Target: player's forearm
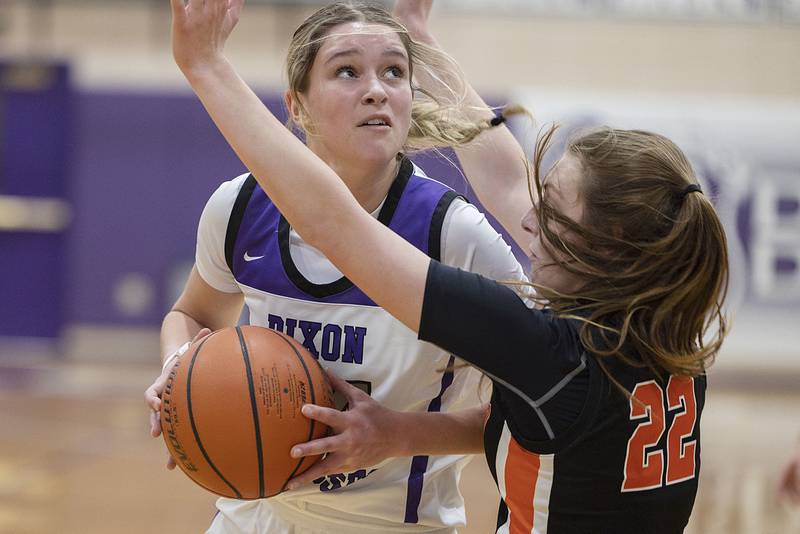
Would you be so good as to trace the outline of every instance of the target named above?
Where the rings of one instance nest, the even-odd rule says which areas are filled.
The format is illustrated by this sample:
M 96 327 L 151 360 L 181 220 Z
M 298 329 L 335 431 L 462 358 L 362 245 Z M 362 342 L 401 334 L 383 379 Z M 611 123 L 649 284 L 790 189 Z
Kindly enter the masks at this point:
M 519 222 L 524 212 L 524 205 L 518 197 L 526 194 L 528 182 L 525 153 L 516 139 L 505 125 L 500 125 L 482 133 L 469 145 L 456 147 L 455 150 L 468 181 L 481 202 L 514 237 L 518 241 L 522 236 L 519 230 Z M 454 63 L 451 69 L 443 68 L 443 72 L 435 72 L 433 77 L 426 69 L 416 69 L 415 74 L 417 83 L 434 97 L 445 99 L 452 98 L 450 91 L 460 84 L 465 83 L 462 106 L 469 119 L 478 122 L 492 119 L 496 114 L 475 90 L 466 82 L 462 82 L 460 74 L 455 72 L 457 68 Z M 411 29 L 414 40 L 443 52 L 442 48 L 433 36 L 425 30 Z
M 483 452 L 483 431 L 488 412 L 487 406 L 455 412 L 443 413 L 396 413 L 396 433 L 399 445 L 395 452 L 396 456 L 463 454 L 478 454 Z
M 455 150 L 467 180 L 485 209 L 492 214 L 520 245 L 524 244 L 525 235 L 520 226 L 520 222 L 524 214 L 530 206 L 528 191 L 528 177 L 525 161 L 526 157 L 517 141 L 506 126 L 501 125 L 483 133 L 468 145 L 459 147 Z
M 178 310 L 171 310 L 165 317 L 163 321 L 160 336 L 161 359 L 163 364 L 166 358 L 173 354 L 176 350 L 194 337 L 204 326 L 188 315 Z

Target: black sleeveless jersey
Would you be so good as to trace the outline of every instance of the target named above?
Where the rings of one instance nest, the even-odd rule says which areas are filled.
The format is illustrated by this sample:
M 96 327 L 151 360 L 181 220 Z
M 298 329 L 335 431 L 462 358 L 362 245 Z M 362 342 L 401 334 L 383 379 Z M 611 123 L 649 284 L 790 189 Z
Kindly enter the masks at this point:
M 605 363 L 612 376 L 633 396 L 629 397 L 608 379 L 593 356 L 583 350 L 578 337 L 579 322 L 554 317 L 546 311 L 529 309 L 511 289 L 482 277 L 431 262 L 427 280 L 419 337 L 436 344 L 483 370 L 493 381 L 491 413 L 484 432 L 485 455 L 502 497 L 497 524 L 497 533 L 681 533 L 686 526 L 695 500 L 700 464 L 700 416 L 705 403 L 706 377 L 656 377 L 648 369 L 634 368 L 609 358 Z

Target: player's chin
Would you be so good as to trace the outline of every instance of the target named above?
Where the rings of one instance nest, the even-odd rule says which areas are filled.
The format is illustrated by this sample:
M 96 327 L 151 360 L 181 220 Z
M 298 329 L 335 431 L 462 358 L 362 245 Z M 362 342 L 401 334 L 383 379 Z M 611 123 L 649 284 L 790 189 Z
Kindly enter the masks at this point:
M 402 144 L 398 143 L 391 143 L 379 142 L 375 139 L 371 139 L 359 145 L 358 150 L 358 157 L 366 163 L 373 164 L 382 164 L 390 162 L 402 149 Z

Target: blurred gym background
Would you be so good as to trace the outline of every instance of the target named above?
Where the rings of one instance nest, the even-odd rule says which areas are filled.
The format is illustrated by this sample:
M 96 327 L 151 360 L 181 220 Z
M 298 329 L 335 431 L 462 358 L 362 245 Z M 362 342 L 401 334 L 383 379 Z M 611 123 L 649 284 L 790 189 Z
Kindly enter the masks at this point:
M 193 261 L 196 224 L 204 203 L 217 184 L 244 171 L 190 91 L 170 58 L 168 0 L 0 0 L 0 533 L 126 533 L 154 529 L 187 532 L 203 531 L 213 515 L 213 498 L 180 474 L 165 471 L 163 443 L 149 438 L 142 392 L 158 372 L 158 328 L 162 317 L 178 294 Z M 598 123 L 655 130 L 676 140 L 688 152 L 707 191 L 713 195 L 727 228 L 732 258 L 730 309 L 733 331 L 710 375 L 710 394 L 702 422 L 704 468 L 695 512 L 688 533 L 800 533 L 800 511 L 777 501 L 775 489 L 779 469 L 800 436 L 800 121 L 800 0 L 435 0 L 431 26 L 444 46 L 460 63 L 469 81 L 492 103 L 522 103 L 535 113 L 539 125 L 558 120 L 569 129 Z M 282 114 L 283 60 L 291 32 L 321 1 L 250 0 L 227 49 L 231 60 L 272 109 Z M 464 478 L 471 533 L 488 532 L 493 524 L 497 495 L 482 458 L 475 459 Z M 419 164 L 463 192 L 470 193 L 457 169 L 438 157 L 422 156 Z M 523 142 L 530 143 L 538 127 L 520 121 L 511 124 Z

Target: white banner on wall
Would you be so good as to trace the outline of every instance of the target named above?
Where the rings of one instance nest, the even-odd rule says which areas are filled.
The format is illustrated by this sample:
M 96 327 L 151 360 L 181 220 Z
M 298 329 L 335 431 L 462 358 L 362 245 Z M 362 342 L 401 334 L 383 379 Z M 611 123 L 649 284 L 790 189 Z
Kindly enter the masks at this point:
M 712 194 L 727 231 L 731 260 L 729 308 L 734 321 L 732 331 L 718 363 L 720 367 L 741 367 L 767 369 L 800 369 L 800 100 L 781 100 L 631 95 L 542 91 L 518 91 L 509 99 L 531 108 L 538 120 L 535 127 L 516 121 L 514 125 L 528 147 L 532 147 L 537 127 L 555 121 L 565 125 L 557 147 L 561 149 L 568 131 L 600 124 L 623 128 L 652 130 L 670 137 L 687 153 L 706 191 Z
M 755 23 L 771 22 L 792 23 L 800 22 L 800 0 L 557 0 L 436 0 L 437 9 L 453 11 L 469 11 L 528 16 L 563 16 L 581 18 L 607 17 L 625 19 L 673 20 L 698 20 Z

